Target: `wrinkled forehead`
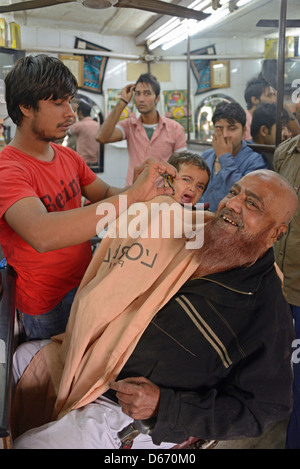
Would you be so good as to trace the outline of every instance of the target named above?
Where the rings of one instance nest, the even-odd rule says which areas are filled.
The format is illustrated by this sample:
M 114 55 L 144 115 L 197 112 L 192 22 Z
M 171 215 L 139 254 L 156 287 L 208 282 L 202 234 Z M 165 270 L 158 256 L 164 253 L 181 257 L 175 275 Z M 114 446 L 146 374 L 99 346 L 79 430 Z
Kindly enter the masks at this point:
M 266 196 L 274 191 L 277 185 L 271 177 L 262 173 L 254 172 L 256 173 L 250 173 L 242 177 L 237 183 L 243 191 L 250 189 L 255 192 L 261 197 Z

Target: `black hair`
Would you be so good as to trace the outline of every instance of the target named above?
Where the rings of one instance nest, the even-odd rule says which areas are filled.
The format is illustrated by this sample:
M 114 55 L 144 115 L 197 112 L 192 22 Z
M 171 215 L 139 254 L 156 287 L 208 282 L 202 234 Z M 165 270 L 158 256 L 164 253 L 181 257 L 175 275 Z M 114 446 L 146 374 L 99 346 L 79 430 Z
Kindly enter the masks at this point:
M 260 130 L 261 126 L 265 125 L 267 128 L 270 135 L 271 129 L 274 124 L 276 124 L 276 107 L 277 107 L 275 103 L 264 103 L 259 105 L 258 105 L 253 114 L 251 125 L 251 135 L 253 139 L 257 136 Z M 285 125 L 289 122 L 290 118 L 287 110 L 283 108 L 282 113 L 282 124 Z
M 52 100 L 63 99 L 74 96 L 77 90 L 77 80 L 66 65 L 57 58 L 43 54 L 38 54 L 25 57 L 18 60 L 5 78 L 6 100 L 8 114 L 16 125 L 20 125 L 23 119 L 23 115 L 20 109 L 19 105 L 31 106 L 33 109 L 38 110 L 38 104 L 40 100 L 47 100 L 51 98 Z
M 85 101 L 81 100 L 79 103 L 77 110 L 77 113 L 81 112 L 84 117 L 90 116 L 91 111 L 92 107 L 92 106 Z
M 252 96 L 258 99 L 259 101 L 261 96 L 268 87 L 271 87 L 270 83 L 262 77 L 256 77 L 258 78 L 254 78 L 247 82 L 244 94 L 244 98 L 247 106 L 248 111 L 252 108 L 253 104 L 251 100 Z
M 160 84 L 155 76 L 150 73 L 144 73 L 146 74 L 141 74 L 137 81 L 136 80 L 136 85 L 139 83 L 144 83 L 149 84 L 152 88 L 157 98 L 159 96 L 160 92 Z
M 211 173 L 209 167 L 203 158 L 199 154 L 193 153 L 187 151 L 183 151 L 181 152 L 173 153 L 169 158 L 167 162 L 176 168 L 179 171 L 181 164 L 188 164 L 196 166 L 203 170 L 207 172 L 208 176 L 208 180 L 207 184 L 205 188 L 205 190 L 207 186 L 210 178 Z
M 222 119 L 228 120 L 229 124 L 233 124 L 235 121 L 239 123 L 244 127 L 246 123 L 246 114 L 244 110 L 239 103 L 235 102 L 220 102 L 217 106 L 212 117 L 212 121 L 214 125 L 218 121 Z

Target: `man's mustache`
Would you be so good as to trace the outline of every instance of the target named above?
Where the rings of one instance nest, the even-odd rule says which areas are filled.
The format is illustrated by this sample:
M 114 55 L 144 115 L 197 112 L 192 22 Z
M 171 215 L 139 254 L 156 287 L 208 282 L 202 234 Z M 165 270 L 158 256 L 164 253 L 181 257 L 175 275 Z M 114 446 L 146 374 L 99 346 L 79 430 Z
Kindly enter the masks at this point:
M 237 215 L 234 211 L 224 207 L 224 208 L 220 210 L 220 211 L 217 215 L 218 218 L 222 218 L 227 222 L 236 225 L 239 229 L 243 229 L 244 227 L 242 216 Z

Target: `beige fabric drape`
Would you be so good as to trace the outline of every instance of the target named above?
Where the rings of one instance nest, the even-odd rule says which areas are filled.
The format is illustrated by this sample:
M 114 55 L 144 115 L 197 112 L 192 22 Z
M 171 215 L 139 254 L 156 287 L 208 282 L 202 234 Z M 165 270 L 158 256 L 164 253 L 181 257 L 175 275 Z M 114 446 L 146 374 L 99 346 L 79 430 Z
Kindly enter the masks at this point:
M 134 205 L 116 221 L 117 232 L 124 232 L 124 228 L 148 226 L 138 238 L 114 236 L 114 226 L 111 226 L 107 234 L 100 244 L 83 278 L 73 303 L 66 332 L 56 337 L 35 356 L 25 371 L 17 387 L 13 405 L 13 424 L 14 438 L 28 429 L 59 418 L 72 409 L 81 407 L 93 401 L 108 389 L 108 381 L 115 379 L 132 352 L 143 332 L 153 317 L 172 297 L 189 278 L 198 266 L 194 249 L 187 249 L 186 238 L 182 236 L 183 228 L 181 220 L 184 209 L 170 197 L 159 197 L 139 207 L 143 208 L 141 217 L 137 217 L 138 204 Z M 152 203 L 163 204 L 163 209 L 158 215 L 160 234 L 158 238 L 150 237 L 149 226 L 154 223 L 151 211 Z M 162 230 L 169 218 L 169 208 L 172 204 L 176 211 L 171 223 L 171 237 L 162 237 Z

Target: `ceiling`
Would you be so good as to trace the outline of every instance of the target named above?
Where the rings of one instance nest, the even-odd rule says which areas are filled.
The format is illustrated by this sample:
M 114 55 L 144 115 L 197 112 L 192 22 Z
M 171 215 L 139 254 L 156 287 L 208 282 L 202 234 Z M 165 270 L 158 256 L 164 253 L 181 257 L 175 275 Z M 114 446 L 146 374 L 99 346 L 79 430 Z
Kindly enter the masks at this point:
M 90 31 L 104 35 L 108 35 L 136 36 L 157 19 L 159 15 L 135 9 L 128 9 L 112 7 L 104 9 L 90 9 L 85 7 L 79 3 L 74 2 L 70 4 L 65 4 L 21 12 L 14 13 L 14 20 L 20 25 L 48 26 L 60 28 L 75 29 L 81 31 Z M 0 0 L 1 5 L 17 3 L 21 0 Z M 167 3 L 179 4 L 181 0 L 163 0 Z
M 34 26 L 71 29 L 79 31 L 88 31 L 108 36 L 115 35 L 137 37 L 143 37 L 143 32 L 162 17 L 156 14 L 134 9 L 112 7 L 99 10 L 86 8 L 77 2 L 10 14 L 1 15 L 8 21 L 14 21 L 20 25 Z M 206 37 L 230 36 L 253 37 L 268 34 L 278 30 L 273 28 L 257 28 L 256 24 L 259 19 L 278 19 L 280 14 L 280 0 L 253 0 L 250 4 L 238 10 L 226 17 L 226 20 L 204 33 Z M 287 18 L 294 19 L 300 17 L 299 0 L 288 0 Z M 162 0 L 168 3 L 179 4 L 183 6 L 190 4 L 192 0 Z M 21 1 L 19 0 L 1 0 L 1 6 Z M 166 19 L 171 18 L 166 15 Z

